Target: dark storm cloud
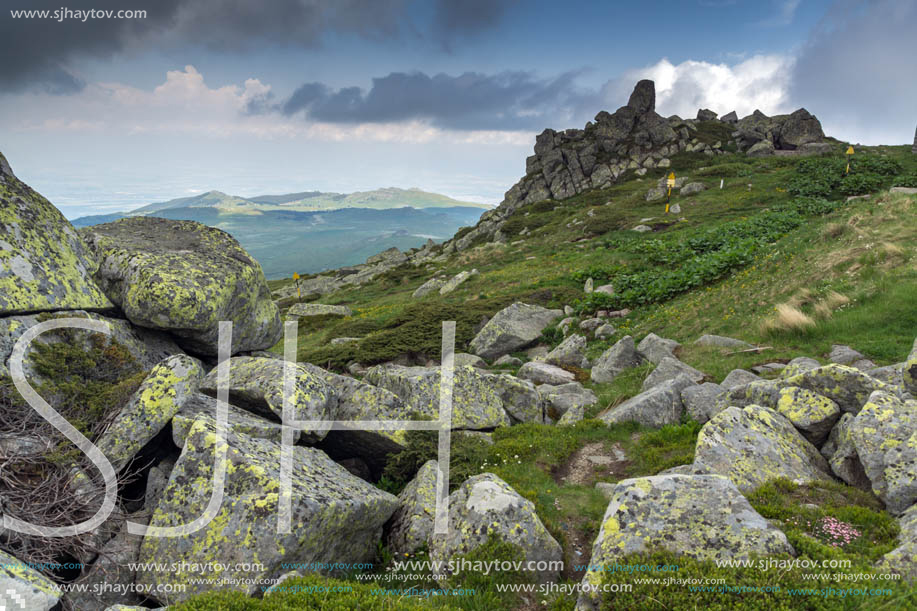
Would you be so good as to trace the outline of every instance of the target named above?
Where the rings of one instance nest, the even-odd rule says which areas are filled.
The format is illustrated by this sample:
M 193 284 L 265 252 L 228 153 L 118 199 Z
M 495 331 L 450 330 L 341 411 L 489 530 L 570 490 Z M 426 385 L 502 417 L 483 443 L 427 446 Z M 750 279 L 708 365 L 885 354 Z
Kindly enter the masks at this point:
M 917 2 L 894 0 L 857 1 L 845 0 L 833 4 L 798 55 L 790 82 L 790 95 L 795 103 L 804 105 L 830 127 L 870 139 L 874 142 L 896 143 L 911 142 L 917 121 L 917 81 L 913 64 L 917 51 L 917 39 L 914 35 L 914 25 L 917 21 Z
M 265 3 L 234 0 L 51 0 L 9 0 L 0 14 L 0 93 L 37 87 L 60 94 L 82 89 L 83 84 L 78 76 L 80 62 L 88 58 L 108 58 L 128 50 L 173 49 L 201 46 L 219 51 L 242 52 L 267 46 L 282 46 L 308 48 L 319 46 L 328 33 L 344 33 L 380 41 L 407 36 L 449 41 L 491 26 L 501 17 L 507 0 L 436 0 L 431 23 L 413 23 L 417 0 L 274 0 Z M 63 19 L 13 18 L 8 10 L 59 10 L 63 5 L 73 11 L 95 9 L 99 11 L 146 10 L 145 19 Z
M 439 74 L 432 76 L 419 72 L 407 73 L 394 73 L 375 79 L 368 92 L 354 86 L 335 90 L 320 83 L 307 83 L 299 88 L 283 103 L 273 108 L 288 116 L 301 113 L 310 120 L 335 123 L 375 123 L 423 120 L 439 127 L 462 130 L 487 129 L 498 130 L 537 129 L 543 127 L 546 119 L 578 114 L 585 101 L 595 94 L 579 91 L 574 85 L 575 73 L 566 73 L 551 79 L 539 79 L 526 72 L 508 72 L 490 75 L 469 72 L 458 76 Z

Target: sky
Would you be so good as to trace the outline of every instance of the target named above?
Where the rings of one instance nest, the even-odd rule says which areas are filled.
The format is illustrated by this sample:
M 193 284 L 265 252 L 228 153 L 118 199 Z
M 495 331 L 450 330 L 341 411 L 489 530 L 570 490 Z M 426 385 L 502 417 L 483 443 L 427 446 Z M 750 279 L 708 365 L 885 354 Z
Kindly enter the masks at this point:
M 910 144 L 917 121 L 916 36 L 917 0 L 692 0 L 670 1 L 548 0 L 0 0 L 0 147 L 18 176 L 54 202 L 69 218 L 122 210 L 214 189 L 245 196 L 314 190 L 348 192 L 386 187 L 417 187 L 465 200 L 495 204 L 522 175 L 536 135 L 546 128 L 581 128 L 601 110 L 612 111 L 625 104 L 636 80 L 652 78 L 656 83 L 658 113 L 694 117 L 698 107 L 747 115 L 758 109 L 770 115 L 806 108 L 821 120 L 826 134 L 854 143 Z M 25 17 L 18 10 L 50 10 L 49 18 Z M 120 20 L 100 11 L 146 11 Z

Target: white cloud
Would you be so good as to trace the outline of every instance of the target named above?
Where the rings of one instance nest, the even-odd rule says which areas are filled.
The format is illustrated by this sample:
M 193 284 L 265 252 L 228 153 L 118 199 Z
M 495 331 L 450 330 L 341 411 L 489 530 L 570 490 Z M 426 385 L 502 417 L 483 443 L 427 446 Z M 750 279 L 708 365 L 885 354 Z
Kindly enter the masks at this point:
M 796 11 L 800 4 L 801 0 L 776 0 L 777 9 L 776 13 L 770 18 L 760 23 L 764 26 L 777 27 L 787 26 L 792 24 L 795 18 Z
M 675 65 L 665 58 L 650 66 L 629 71 L 625 75 L 606 84 L 602 96 L 607 100 L 625 100 L 635 82 L 641 79 L 655 80 L 657 112 L 663 115 L 677 114 L 685 118 L 693 118 L 699 108 L 708 108 L 722 115 L 735 109 L 739 117 L 751 114 L 756 108 L 769 115 L 790 111 L 788 88 L 793 58 L 786 55 L 756 55 L 733 65 L 690 60 Z

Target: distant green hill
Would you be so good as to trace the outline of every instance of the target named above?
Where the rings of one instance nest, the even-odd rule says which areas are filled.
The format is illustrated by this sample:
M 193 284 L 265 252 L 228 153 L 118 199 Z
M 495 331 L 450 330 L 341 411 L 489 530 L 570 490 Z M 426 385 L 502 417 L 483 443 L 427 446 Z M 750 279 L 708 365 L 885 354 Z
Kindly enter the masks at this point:
M 226 194 L 219 191 L 211 191 L 197 196 L 174 199 L 166 202 L 152 203 L 129 212 L 124 215 L 147 215 L 164 210 L 184 208 L 215 208 L 226 214 L 252 214 L 260 211 L 279 210 L 309 212 L 350 208 L 387 209 L 408 207 L 421 209 L 430 208 L 459 207 L 490 208 L 484 204 L 459 201 L 444 195 L 427 192 L 417 189 L 402 189 L 389 187 L 370 191 L 347 194 L 315 191 L 277 195 L 263 195 L 247 198 Z

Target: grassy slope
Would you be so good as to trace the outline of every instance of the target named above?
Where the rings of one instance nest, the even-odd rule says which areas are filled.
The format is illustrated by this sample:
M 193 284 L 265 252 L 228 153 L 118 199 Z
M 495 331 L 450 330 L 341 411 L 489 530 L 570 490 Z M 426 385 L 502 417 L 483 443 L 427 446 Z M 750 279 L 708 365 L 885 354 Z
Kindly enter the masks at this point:
M 589 344 L 596 354 L 626 333 L 638 340 L 651 331 L 683 342 L 680 357 L 718 381 L 730 370 L 807 354 L 823 360 L 833 343 L 851 344 L 881 365 L 903 360 L 917 332 L 917 272 L 914 255 L 917 233 L 916 197 L 886 196 L 859 200 L 788 233 L 761 253 L 755 262 L 721 280 L 656 305 L 636 308 L 626 319 L 614 321 L 620 330 L 613 339 Z M 435 358 L 442 319 L 458 319 L 460 350 L 479 319 L 518 299 L 559 307 L 582 297 L 582 282 L 573 276 L 588 268 L 639 264 L 639 256 L 610 247 L 648 216 L 663 221 L 663 204 L 644 202 L 644 193 L 664 173 L 660 170 L 608 189 L 526 209 L 535 231 L 506 245 L 485 244 L 427 268 L 396 270 L 372 285 L 337 293 L 326 301 L 350 305 L 356 311 L 352 319 L 303 322 L 300 331 L 300 359 L 339 367 L 355 356 L 365 363 L 386 359 L 406 345 Z M 497 430 L 493 447 L 469 447 L 454 460 L 453 469 L 495 472 L 533 502 L 546 526 L 565 546 L 567 558 L 588 561 L 588 544 L 583 556 L 573 556 L 572 542 L 593 540 L 606 505 L 591 483 L 654 473 L 671 466 L 691 462 L 698 424 L 690 422 L 656 431 L 641 430 L 637 425 L 602 426 L 595 420 L 566 429 L 532 424 Z M 804 556 L 825 559 L 841 554 L 862 569 L 895 544 L 896 527 L 874 498 L 842 486 L 829 490 L 807 490 L 783 483 L 751 495 L 755 507 L 773 519 L 782 519 Z M 676 158 L 675 171 L 706 183 L 710 189 L 694 196 L 676 197 L 685 220 L 637 239 L 689 235 L 698 228 L 743 218 L 791 199 L 784 190 L 798 160 L 787 158 L 750 159 L 733 155 L 716 159 L 687 155 Z M 585 444 L 624 448 L 632 462 L 616 475 L 600 474 L 579 485 L 558 482 L 553 475 Z M 807 536 L 789 520 L 816 520 L 826 515 L 850 522 L 868 535 L 860 544 L 839 551 Z M 450 295 L 413 300 L 411 293 L 434 273 L 452 274 L 474 267 L 481 272 Z M 628 608 L 671 608 L 702 600 L 676 588 L 647 589 L 638 585 Z M 648 367 L 623 375 L 610 385 L 591 385 L 601 399 L 592 414 L 637 393 Z M 804 332 L 763 330 L 778 303 L 792 302 L 815 319 L 817 324 Z M 771 348 L 761 353 L 724 355 L 722 351 L 690 345 L 702 333 L 725 334 Z M 767 577 L 684 562 L 687 577 L 725 574 L 730 584 L 767 585 Z M 895 596 L 845 601 L 845 607 L 899 607 L 912 592 L 894 584 Z M 821 608 L 837 600 L 804 598 L 777 600 L 767 598 L 742 600 L 749 604 Z M 883 147 L 868 152 L 897 158 L 911 174 L 917 170 L 917 158 L 905 147 Z M 825 315 L 814 311 L 831 289 L 846 296 L 851 302 Z M 330 338 L 361 335 L 368 338 L 355 348 L 328 347 Z M 480 608 L 473 596 L 448 601 L 463 608 Z M 547 598 L 555 608 L 572 608 L 571 597 Z M 815 510 L 791 509 L 802 497 L 821 506 Z M 784 586 L 800 585 L 798 574 L 782 575 Z

